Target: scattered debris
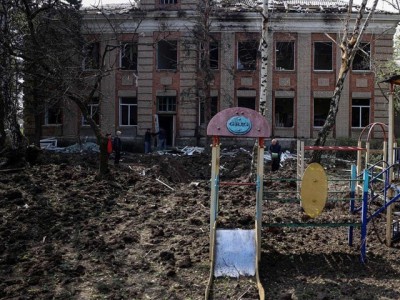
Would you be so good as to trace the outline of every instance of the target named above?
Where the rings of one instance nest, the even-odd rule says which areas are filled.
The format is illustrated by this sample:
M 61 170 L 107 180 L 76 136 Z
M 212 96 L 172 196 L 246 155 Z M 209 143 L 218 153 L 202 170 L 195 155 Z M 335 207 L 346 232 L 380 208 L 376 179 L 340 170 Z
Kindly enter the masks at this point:
M 48 149 L 57 148 L 57 139 L 54 137 L 50 137 L 52 138 L 42 139 L 40 141 L 40 148 L 43 149 Z
M 73 153 L 92 152 L 99 153 L 100 151 L 99 146 L 95 143 L 91 142 L 87 142 L 83 143 L 80 145 L 77 143 L 67 147 L 57 147 L 57 139 L 53 138 L 50 138 L 46 139 L 40 140 L 40 143 L 41 149 L 52 151 L 60 153 Z
M 156 181 L 157 181 L 162 184 L 164 185 L 173 191 L 174 191 L 174 189 L 168 185 L 157 178 Z
M 221 157 L 224 156 L 236 157 L 237 155 L 241 153 L 245 153 L 249 155 L 249 156 L 253 156 L 252 155 L 251 151 L 250 151 L 246 149 L 241 147 L 242 148 L 236 149 L 229 149 L 225 148 L 221 150 Z
M 297 155 L 295 154 L 291 154 L 288 150 L 284 152 L 283 152 L 281 156 L 281 163 L 289 159 L 297 159 Z M 265 152 L 264 155 L 264 160 L 267 161 L 271 161 L 271 154 L 269 152 Z
M 185 146 L 185 147 L 181 149 L 177 149 L 186 155 L 190 155 L 188 156 L 198 153 L 196 154 L 200 154 L 204 152 L 204 147 L 193 147 Z

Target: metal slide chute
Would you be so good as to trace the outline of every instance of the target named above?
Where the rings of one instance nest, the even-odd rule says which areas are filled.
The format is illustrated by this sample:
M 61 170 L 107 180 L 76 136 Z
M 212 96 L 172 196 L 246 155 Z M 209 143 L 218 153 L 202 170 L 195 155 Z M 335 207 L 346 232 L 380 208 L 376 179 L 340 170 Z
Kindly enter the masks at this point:
M 239 107 L 235 107 L 226 109 L 218 113 L 211 119 L 207 128 L 207 135 L 212 136 L 213 142 L 212 141 L 211 184 L 210 223 L 210 274 L 205 294 L 205 299 L 209 299 L 214 277 L 219 277 L 223 276 L 236 278 L 240 276 L 255 276 L 260 299 L 265 300 L 265 292 L 260 280 L 259 271 L 259 264 L 261 256 L 261 232 L 262 210 L 263 188 L 264 164 L 264 139 L 270 136 L 270 127 L 266 120 L 262 115 L 255 111 L 247 108 Z M 217 229 L 217 219 L 219 207 L 219 192 L 220 180 L 219 176 L 220 152 L 220 137 L 233 138 L 257 138 L 257 171 L 256 182 L 249 185 L 255 186 L 256 207 L 255 212 L 255 228 L 250 230 L 238 229 Z

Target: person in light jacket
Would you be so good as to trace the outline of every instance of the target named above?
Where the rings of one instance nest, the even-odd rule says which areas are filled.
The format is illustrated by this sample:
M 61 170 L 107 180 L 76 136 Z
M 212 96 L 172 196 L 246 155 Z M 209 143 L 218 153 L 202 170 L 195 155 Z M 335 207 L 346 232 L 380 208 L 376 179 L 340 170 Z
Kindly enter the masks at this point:
M 115 153 L 114 161 L 114 165 L 119 165 L 119 161 L 121 157 L 122 142 L 121 141 L 120 134 L 121 136 L 121 131 L 117 131 L 113 141 L 113 149 Z

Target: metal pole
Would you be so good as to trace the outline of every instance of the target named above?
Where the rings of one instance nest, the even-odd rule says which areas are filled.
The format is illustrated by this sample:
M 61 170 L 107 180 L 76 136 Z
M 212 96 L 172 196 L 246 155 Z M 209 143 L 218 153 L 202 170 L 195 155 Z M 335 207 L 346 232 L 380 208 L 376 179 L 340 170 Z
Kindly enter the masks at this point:
M 393 146 L 394 140 L 393 142 L 394 132 L 394 112 L 393 101 L 394 87 L 392 82 L 390 86 L 389 103 L 389 117 L 388 121 L 389 125 L 388 150 L 388 167 L 390 168 L 388 174 L 388 182 L 391 186 L 391 181 L 393 177 L 393 167 L 392 169 L 393 161 Z M 392 241 L 392 226 L 393 218 L 392 209 L 393 209 L 392 205 L 387 206 L 386 223 L 386 245 L 390 248 Z M 385 201 L 389 201 L 386 198 Z
M 257 247 L 256 251 L 257 255 L 257 265 L 261 258 L 261 238 L 262 216 L 263 192 L 264 165 L 264 138 L 259 138 L 258 141 L 257 169 L 257 180 L 256 203 L 256 227 Z
M 211 186 L 210 212 L 210 258 L 212 259 L 213 254 L 212 251 L 213 246 L 211 241 L 214 241 L 214 226 L 218 212 L 218 203 L 219 181 L 218 183 L 219 177 L 219 139 L 217 136 L 213 136 L 212 153 L 211 174 L 211 178 L 210 182 Z
M 357 150 L 357 166 L 356 177 L 359 176 L 361 176 L 362 164 L 362 150 Z M 356 185 L 356 192 L 357 196 L 360 195 L 359 191 L 361 190 L 360 183 L 361 182 L 357 182 Z M 362 142 L 363 141 L 359 140 L 357 146 L 359 149 L 362 148 Z
M 367 258 L 366 258 L 367 236 L 367 225 L 368 221 L 367 217 L 368 209 L 368 196 L 369 176 L 367 170 L 364 170 L 363 179 L 363 193 L 362 206 L 361 227 L 361 261 L 362 263 L 366 263 Z
M 356 183 L 357 175 L 357 170 L 355 165 L 352 165 L 351 168 L 351 172 L 350 191 L 350 211 L 351 215 L 354 211 L 355 207 L 355 199 L 354 201 L 355 195 L 356 186 L 357 182 Z M 354 226 L 349 226 L 348 231 L 348 244 L 349 246 L 353 246 L 353 236 Z

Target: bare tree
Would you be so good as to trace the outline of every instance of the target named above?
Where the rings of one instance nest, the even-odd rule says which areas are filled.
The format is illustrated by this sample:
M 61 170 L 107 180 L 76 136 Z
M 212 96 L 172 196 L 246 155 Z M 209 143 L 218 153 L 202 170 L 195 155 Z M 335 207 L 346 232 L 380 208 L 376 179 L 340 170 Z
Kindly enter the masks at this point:
M 383 3 L 387 4 L 387 5 L 395 11 L 400 12 L 400 0 L 383 0 Z
M 197 82 L 198 90 L 196 95 L 200 105 L 202 104 L 204 108 L 204 124 L 208 124 L 212 116 L 211 113 L 211 84 L 214 79 L 214 75 L 210 65 L 210 53 L 212 50 L 213 45 L 217 43 L 214 38 L 211 31 L 211 17 L 215 8 L 215 2 L 211 0 L 206 0 L 204 1 L 200 1 L 198 5 L 198 19 L 193 30 L 193 37 L 197 42 L 198 56 L 199 60 Z M 197 127 L 197 136 L 200 136 L 200 129 Z M 210 143 L 207 140 L 206 145 Z
M 268 28 L 269 14 L 268 9 L 269 1 L 265 0 L 263 2 L 263 9 L 261 14 L 262 16 L 262 33 L 260 43 L 260 55 L 261 59 L 260 74 L 260 99 L 259 112 L 264 116 L 266 116 L 267 106 L 267 93 L 268 71 L 267 73 L 268 67 Z
M 118 68 L 117 60 L 112 60 L 114 52 L 119 50 L 121 46 L 118 39 L 121 29 L 119 25 L 126 20 L 111 21 L 105 13 L 101 16 L 106 20 L 114 35 L 106 40 L 102 40 L 102 32 L 93 32 L 82 26 L 81 15 L 79 11 L 64 6 L 55 0 L 53 7 L 35 6 L 33 10 L 29 0 L 24 0 L 25 6 L 23 11 L 28 28 L 26 45 L 24 58 L 28 67 L 25 74 L 26 78 L 29 78 L 29 94 L 26 98 L 31 105 L 31 112 L 36 113 L 38 117 L 36 121 L 39 128 L 42 124 L 39 117 L 46 105 L 52 105 L 61 102 L 65 107 L 70 101 L 77 106 L 86 124 L 90 126 L 95 136 L 100 149 L 99 175 L 103 175 L 109 172 L 106 134 L 99 121 L 104 100 L 101 94 L 101 86 L 105 78 Z M 141 19 L 136 14 L 130 14 L 135 18 Z M 103 13 L 102 7 L 97 7 L 98 11 Z M 44 23 L 49 26 L 41 28 Z
M 0 145 L 1 153 L 8 157 L 12 161 L 24 156 L 24 152 L 26 147 L 26 142 L 24 138 L 18 121 L 20 108 L 19 97 L 20 95 L 18 81 L 20 74 L 19 69 L 20 63 L 12 53 L 11 47 L 15 42 L 14 34 L 16 29 L 15 24 L 13 3 L 6 0 L 2 0 L 0 4 L 0 85 L 1 89 L 0 94 Z
M 339 104 L 345 80 L 354 58 L 357 52 L 362 37 L 367 28 L 369 22 L 376 9 L 379 0 L 374 0 L 369 12 L 364 21 L 364 15 L 366 11 L 367 0 L 363 0 L 354 22 L 352 31 L 350 31 L 350 24 L 352 21 L 353 0 L 350 0 L 349 2 L 347 15 L 343 31 L 343 35 L 339 46 L 341 51 L 341 65 L 332 98 L 331 97 L 329 112 L 324 124 L 320 131 L 318 132 L 318 136 L 314 143 L 314 146 L 321 146 L 325 145 L 326 140 L 334 127 L 336 122 L 336 116 L 339 108 Z M 321 151 L 314 151 L 309 162 L 319 162 L 321 157 Z

